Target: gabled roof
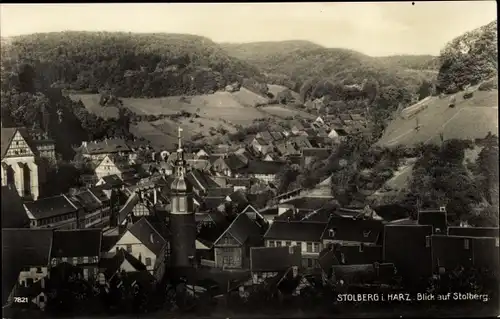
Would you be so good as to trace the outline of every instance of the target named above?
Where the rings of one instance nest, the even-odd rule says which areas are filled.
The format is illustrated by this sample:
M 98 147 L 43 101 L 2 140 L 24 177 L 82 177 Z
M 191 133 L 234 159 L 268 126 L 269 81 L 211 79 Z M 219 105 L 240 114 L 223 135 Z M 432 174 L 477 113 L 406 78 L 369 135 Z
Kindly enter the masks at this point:
M 285 222 L 283 221 L 274 221 L 271 225 L 264 237 L 266 239 L 289 240 L 302 241 L 317 242 L 321 241 L 321 237 L 326 225 L 325 223 L 312 222 L 296 221 Z
M 327 148 L 303 148 L 302 151 L 302 155 L 305 157 L 315 157 L 319 159 L 325 159 L 329 157 L 331 155 L 332 151 L 331 149 Z
M 32 266 L 47 266 L 50 262 L 50 257 L 53 239 L 53 230 L 49 229 L 2 229 L 2 261 L 6 260 L 10 263 L 18 264 L 23 267 Z
M 245 195 L 246 194 L 241 191 L 236 191 L 228 195 L 232 202 L 239 205 L 243 205 L 248 203 L 248 200 Z
M 125 260 L 129 262 L 132 267 L 137 271 L 146 270 L 146 266 L 132 255 L 125 250 L 120 248 L 112 258 L 102 258 L 99 264 L 99 268 L 104 269 L 104 274 L 106 279 L 109 280 L 119 271 L 121 266 Z
M 151 224 L 146 218 L 141 218 L 138 222 L 134 223 L 128 231 L 133 235 L 147 247 L 153 253 L 158 256 L 165 245 L 166 241 L 160 234 Z
M 266 130 L 267 131 L 263 131 L 259 132 L 257 136 L 258 136 L 265 141 L 266 144 L 272 142 L 274 139 L 270 132 Z
M 238 154 L 229 154 L 224 160 L 224 161 L 228 167 L 232 170 L 239 170 L 246 166 L 247 164 L 242 157 L 237 155 Z
M 73 257 L 98 256 L 100 255 L 102 239 L 102 233 L 101 229 L 89 229 L 65 230 L 54 230 L 52 250 L 51 254 L 53 258 L 66 257 Z
M 134 207 L 140 202 L 140 198 L 138 194 L 134 191 L 129 197 L 126 202 L 121 208 L 119 211 L 118 216 L 118 222 L 119 224 L 123 222 L 130 214 L 132 214 Z
M 252 180 L 249 178 L 226 178 L 227 183 L 233 186 L 234 187 L 245 187 L 250 188 Z
M 357 242 L 368 243 L 377 243 L 383 232 L 384 225 L 381 221 L 373 220 L 354 219 L 350 218 L 332 217 L 325 228 L 321 238 L 324 239 L 328 239 Z M 333 237 L 332 233 L 328 230 L 333 229 Z
M 458 227 L 448 227 L 448 235 L 451 236 L 477 237 L 499 237 L 499 228 L 497 227 L 460 227 L 456 226 Z
M 186 177 L 195 187 L 206 190 L 215 188 L 219 187 L 218 184 L 213 181 L 206 172 L 196 169 L 194 169 L 189 172 Z
M 294 266 L 299 267 L 301 266 L 301 248 L 298 246 L 293 246 L 289 247 L 252 247 L 250 250 L 250 270 L 253 272 L 278 271 L 286 270 Z
M 232 187 L 228 187 L 224 188 L 219 187 L 217 188 L 213 188 L 208 190 L 206 196 L 206 197 L 213 198 L 217 198 L 224 197 L 228 196 L 234 192 L 233 188 Z
M 2 229 L 2 304 L 5 304 L 9 295 L 17 282 L 20 271 L 25 267 L 34 266 L 47 266 L 49 262 L 50 251 L 52 236 L 52 230 L 9 229 Z
M 112 186 L 119 186 L 123 185 L 123 182 L 118 175 L 114 174 L 110 175 L 108 175 L 101 178 L 105 183 L 106 184 Z
M 27 202 L 23 205 L 28 209 L 30 214 L 36 219 L 41 219 L 50 217 L 63 215 L 77 211 L 77 207 L 64 195 L 57 195 L 57 196 L 40 199 L 36 200 L 38 201 Z
M 120 237 L 119 235 L 103 235 L 101 241 L 101 251 L 103 252 L 107 252 L 112 248 L 113 248 L 118 241 Z
M 113 139 L 106 139 L 102 141 L 90 142 L 83 144 L 81 148 L 83 153 L 93 155 L 102 154 L 106 154 L 122 152 L 127 152 L 131 151 L 129 147 L 123 139 L 115 138 Z
M 85 209 L 89 211 L 93 211 L 102 207 L 104 205 L 100 201 L 93 193 L 88 190 L 85 190 L 75 195 L 75 197 L 78 201 Z
M 1 186 L 1 228 L 21 228 L 29 226 L 29 219 L 24 208 L 22 200 L 14 186 L 11 185 Z
M 260 237 L 260 227 L 245 214 L 239 214 L 228 227 L 215 242 L 215 244 L 227 233 L 233 237 L 242 245 L 246 244 L 249 240 L 251 241 Z
M 33 153 L 36 155 L 38 154 L 37 148 L 36 148 L 30 135 L 27 129 L 23 127 L 17 128 L 1 128 L 1 153 L 0 153 L 2 160 L 7 152 L 9 148 L 11 143 L 17 132 L 21 135 L 28 145 Z
M 225 232 L 227 228 L 231 224 L 226 220 L 221 220 L 214 223 L 206 224 L 202 225 L 197 235 L 197 240 L 199 241 L 210 249 L 215 243 L 220 236 Z
M 253 161 L 249 161 L 248 166 L 241 171 L 247 174 L 254 174 L 273 175 L 278 173 L 282 168 L 284 164 L 283 162 L 274 161 L 270 161 L 252 160 Z

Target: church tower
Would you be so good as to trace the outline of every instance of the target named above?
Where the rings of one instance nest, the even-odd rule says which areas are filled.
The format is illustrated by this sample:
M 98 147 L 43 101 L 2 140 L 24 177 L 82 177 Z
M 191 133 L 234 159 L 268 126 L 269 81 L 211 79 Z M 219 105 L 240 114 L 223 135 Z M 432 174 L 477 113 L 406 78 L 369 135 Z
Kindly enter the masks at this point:
M 171 185 L 171 201 L 170 224 L 170 230 L 172 235 L 171 244 L 171 253 L 172 267 L 187 267 L 192 266 L 195 258 L 196 250 L 195 242 L 196 240 L 196 225 L 192 192 L 192 186 L 186 179 L 186 162 L 184 158 L 184 152 L 182 148 L 181 134 L 182 130 L 179 126 L 178 133 L 178 147 L 174 170 L 174 179 Z

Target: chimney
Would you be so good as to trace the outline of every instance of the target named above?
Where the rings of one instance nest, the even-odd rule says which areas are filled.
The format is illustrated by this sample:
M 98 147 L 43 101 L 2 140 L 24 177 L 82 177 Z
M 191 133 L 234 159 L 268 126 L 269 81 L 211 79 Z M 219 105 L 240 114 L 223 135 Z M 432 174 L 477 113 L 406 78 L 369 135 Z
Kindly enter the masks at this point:
M 83 147 L 87 147 L 87 141 L 82 141 L 82 145 Z
M 153 195 L 153 204 L 156 205 L 157 203 L 157 190 L 158 189 L 154 188 Z

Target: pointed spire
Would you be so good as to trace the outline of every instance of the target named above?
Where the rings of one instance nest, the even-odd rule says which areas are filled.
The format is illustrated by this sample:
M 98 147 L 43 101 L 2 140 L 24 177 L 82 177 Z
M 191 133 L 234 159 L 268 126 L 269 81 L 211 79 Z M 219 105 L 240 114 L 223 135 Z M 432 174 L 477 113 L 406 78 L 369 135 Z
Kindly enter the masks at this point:
M 182 138 L 181 133 L 183 130 L 179 125 L 178 130 L 178 150 L 176 151 L 181 152 L 182 152 Z

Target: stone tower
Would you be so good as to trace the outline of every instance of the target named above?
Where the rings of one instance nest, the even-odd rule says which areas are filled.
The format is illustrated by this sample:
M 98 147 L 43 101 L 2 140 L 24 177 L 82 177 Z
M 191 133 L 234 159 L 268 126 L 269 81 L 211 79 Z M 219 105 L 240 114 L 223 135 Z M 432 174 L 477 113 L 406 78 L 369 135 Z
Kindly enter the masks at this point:
M 174 179 L 171 185 L 171 197 L 170 230 L 172 235 L 171 244 L 171 255 L 172 267 L 187 267 L 192 266 L 195 259 L 196 249 L 195 243 L 196 239 L 196 225 L 192 192 L 192 186 L 186 179 L 186 162 L 184 158 L 184 152 L 182 148 L 181 134 L 182 130 L 179 126 L 178 132 L 179 146 L 177 152 L 177 156 L 174 169 Z

